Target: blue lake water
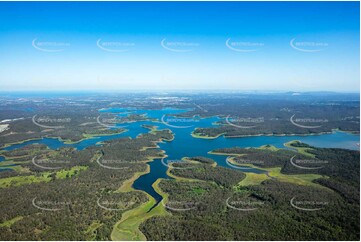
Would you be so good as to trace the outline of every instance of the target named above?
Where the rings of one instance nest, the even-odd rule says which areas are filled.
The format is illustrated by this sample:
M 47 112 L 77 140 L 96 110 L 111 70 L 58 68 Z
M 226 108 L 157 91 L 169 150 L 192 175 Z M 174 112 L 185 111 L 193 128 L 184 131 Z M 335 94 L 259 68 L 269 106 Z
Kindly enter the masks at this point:
M 197 127 L 210 127 L 221 118 L 216 117 L 202 118 L 196 117 L 189 119 L 173 117 L 173 115 L 181 113 L 187 110 L 174 109 L 168 108 L 160 110 L 143 110 L 120 108 L 101 109 L 99 113 L 111 113 L 122 117 L 131 114 L 145 114 L 150 118 L 159 120 L 157 122 L 149 121 L 140 121 L 118 125 L 128 130 L 121 134 L 96 137 L 78 142 L 73 144 L 66 144 L 58 139 L 52 138 L 46 138 L 28 141 L 20 144 L 15 144 L 5 148 L 2 150 L 13 150 L 30 144 L 39 143 L 47 145 L 50 149 L 57 149 L 63 147 L 73 147 L 79 150 L 95 145 L 101 145 L 100 142 L 124 137 L 136 138 L 139 134 L 150 131 L 141 125 L 156 125 L 160 129 L 170 129 L 175 136 L 174 140 L 170 142 L 164 142 L 159 144 L 160 148 L 166 152 L 167 158 L 163 160 L 165 164 L 169 160 L 179 160 L 184 157 L 203 156 L 214 159 L 218 165 L 232 169 L 226 162 L 226 156 L 208 154 L 209 151 L 219 148 L 234 147 L 258 147 L 264 145 L 272 145 L 279 148 L 285 148 L 284 143 L 294 140 L 298 140 L 316 147 L 335 148 L 342 148 L 355 150 L 359 149 L 360 136 L 343 132 L 334 132 L 331 134 L 327 134 L 307 136 L 264 136 L 233 138 L 225 138 L 222 136 L 215 139 L 200 139 L 191 137 L 191 132 Z M 152 184 L 159 178 L 169 178 L 166 174 L 167 166 L 162 163 L 160 158 L 149 163 L 151 169 L 150 173 L 143 175 L 134 182 L 133 188 L 145 191 L 155 198 L 158 203 L 161 199 L 161 196 L 153 190 Z M 244 169 L 238 168 L 244 172 L 265 173 L 260 169 Z

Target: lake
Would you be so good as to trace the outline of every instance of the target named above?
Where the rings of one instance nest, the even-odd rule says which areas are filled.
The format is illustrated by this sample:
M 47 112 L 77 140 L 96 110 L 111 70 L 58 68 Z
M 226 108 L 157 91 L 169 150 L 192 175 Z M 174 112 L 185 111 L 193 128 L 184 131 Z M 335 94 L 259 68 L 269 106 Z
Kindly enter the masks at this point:
M 152 184 L 159 178 L 166 178 L 171 179 L 166 175 L 167 167 L 167 161 L 175 161 L 180 160 L 184 157 L 202 156 L 214 159 L 219 166 L 235 169 L 227 164 L 226 160 L 226 156 L 208 154 L 209 151 L 219 148 L 236 147 L 258 147 L 264 145 L 272 145 L 279 148 L 285 148 L 284 143 L 294 140 L 298 140 L 313 146 L 328 148 L 342 148 L 355 150 L 359 149 L 360 136 L 344 132 L 336 131 L 330 134 L 303 136 L 262 136 L 235 138 L 225 138 L 221 136 L 215 139 L 201 139 L 192 137 L 191 132 L 197 127 L 212 127 L 216 122 L 222 119 L 218 117 L 201 118 L 197 117 L 191 118 L 179 118 L 172 116 L 188 110 L 166 108 L 161 110 L 143 110 L 120 108 L 100 109 L 99 113 L 110 113 L 123 117 L 129 114 L 146 114 L 148 118 L 162 120 L 164 122 L 140 121 L 118 125 L 128 130 L 121 134 L 95 137 L 72 144 L 66 144 L 58 139 L 54 138 L 46 138 L 28 141 L 20 144 L 15 144 L 3 149 L 6 150 L 13 150 L 31 144 L 38 143 L 47 145 L 50 149 L 57 149 L 63 147 L 73 147 L 79 150 L 95 145 L 101 145 L 100 142 L 125 137 L 135 138 L 142 133 L 150 132 L 141 125 L 156 125 L 160 129 L 170 129 L 175 136 L 174 140 L 170 142 L 163 142 L 159 144 L 160 148 L 166 152 L 167 158 L 163 160 L 157 159 L 149 163 L 150 167 L 150 173 L 143 175 L 136 180 L 133 185 L 134 189 L 143 190 L 155 198 L 158 203 L 161 199 L 161 196 L 153 190 Z M 264 173 L 261 169 L 240 169 L 245 172 Z

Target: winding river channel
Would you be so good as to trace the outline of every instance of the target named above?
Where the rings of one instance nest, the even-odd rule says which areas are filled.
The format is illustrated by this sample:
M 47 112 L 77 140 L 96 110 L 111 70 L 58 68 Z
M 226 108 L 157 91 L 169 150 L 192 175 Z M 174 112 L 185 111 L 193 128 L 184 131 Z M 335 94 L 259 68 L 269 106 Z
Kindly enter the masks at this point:
M 226 156 L 214 155 L 207 152 L 219 148 L 236 147 L 258 147 L 264 145 L 272 145 L 279 148 L 285 148 L 284 143 L 294 140 L 299 140 L 312 146 L 332 148 L 359 149 L 360 136 L 348 133 L 335 131 L 335 132 L 328 134 L 304 136 L 260 136 L 236 138 L 225 138 L 221 136 L 215 139 L 207 139 L 195 138 L 191 136 L 191 132 L 198 127 L 211 127 L 221 119 L 217 117 L 201 118 L 177 118 L 171 115 L 179 114 L 188 110 L 173 109 L 169 108 L 158 110 L 141 110 L 121 108 L 99 109 L 100 114 L 109 113 L 120 116 L 125 116 L 130 113 L 137 114 L 146 114 L 149 119 L 156 119 L 160 121 L 139 121 L 118 125 L 124 127 L 129 131 L 117 135 L 101 136 L 88 139 L 72 144 L 66 144 L 58 139 L 50 138 L 44 138 L 37 140 L 33 140 L 18 144 L 14 144 L 3 149 L 6 150 L 11 150 L 25 146 L 30 144 L 39 143 L 47 145 L 51 149 L 55 149 L 63 147 L 72 147 L 81 150 L 93 145 L 100 145 L 104 141 L 125 137 L 134 138 L 140 134 L 150 131 L 141 125 L 152 125 L 158 126 L 158 129 L 169 129 L 174 133 L 175 139 L 169 142 L 163 142 L 159 144 L 160 148 L 165 151 L 167 158 L 163 159 L 157 159 L 149 163 L 150 167 L 150 173 L 143 175 L 136 180 L 133 185 L 134 189 L 142 190 L 154 197 L 158 203 L 162 198 L 153 188 L 152 185 L 158 178 L 169 178 L 166 173 L 167 169 L 167 162 L 175 162 L 179 161 L 184 157 L 204 156 L 215 160 L 217 165 L 233 169 L 239 169 L 245 172 L 264 173 L 261 169 L 240 168 L 235 168 L 229 165 L 226 161 Z M 4 159 L 0 155 L 0 162 Z

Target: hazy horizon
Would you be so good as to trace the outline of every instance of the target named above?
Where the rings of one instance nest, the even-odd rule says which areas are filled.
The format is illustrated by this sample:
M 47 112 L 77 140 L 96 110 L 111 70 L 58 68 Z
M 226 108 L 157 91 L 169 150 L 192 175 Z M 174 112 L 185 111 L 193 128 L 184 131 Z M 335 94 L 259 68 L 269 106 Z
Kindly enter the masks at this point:
M 278 90 L 233 90 L 227 89 L 223 90 L 209 89 L 156 89 L 150 90 L 144 89 L 140 89 L 112 90 L 59 90 L 42 90 L 1 90 L 0 94 L 5 94 L 12 93 L 16 94 L 25 93 L 40 93 L 67 94 L 72 94 L 70 93 L 79 94 L 106 94 L 129 93 L 149 93 L 162 94 L 185 93 L 223 93 L 246 94 L 285 94 L 289 93 L 296 94 L 315 94 L 319 93 L 332 94 L 349 94 L 360 95 L 360 91 L 324 91 L 320 90 L 310 91 Z

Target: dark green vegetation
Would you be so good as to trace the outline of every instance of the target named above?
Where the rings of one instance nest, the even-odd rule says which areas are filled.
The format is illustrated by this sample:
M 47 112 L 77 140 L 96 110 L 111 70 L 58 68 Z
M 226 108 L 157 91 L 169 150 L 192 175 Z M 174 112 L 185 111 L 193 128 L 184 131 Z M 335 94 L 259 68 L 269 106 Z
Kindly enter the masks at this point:
M 1 124 L 8 124 L 9 126 L 6 130 L 1 132 L 0 148 L 8 144 L 21 142 L 27 140 L 45 137 L 53 137 L 65 140 L 69 143 L 80 141 L 84 139 L 102 135 L 117 134 L 122 132 L 126 129 L 120 127 L 116 129 L 115 123 L 126 126 L 126 123 L 150 119 L 144 115 L 132 114 L 127 114 L 121 117 L 107 113 L 100 113 L 99 110 L 105 106 L 112 106 L 112 103 L 119 97 L 99 96 L 95 97 L 89 96 L 50 97 L 46 98 L 38 97 L 21 98 L 9 97 L 2 98 L 3 100 L 0 105 L 0 121 L 5 121 Z
M 135 139 L 124 138 L 107 142 L 101 147 L 90 147 L 80 151 L 70 148 L 63 148 L 53 151 L 42 145 L 31 145 L 13 151 L 5 152 L 6 157 L 14 163 L 21 163 L 22 169 L 17 172 L 13 171 L 6 171 L 0 172 L 0 183 L 5 179 L 34 176 L 37 180 L 27 180 L 17 187 L 14 183 L 7 187 L 0 187 L 0 240 L 109 240 L 114 224 L 120 220 L 123 213 L 148 201 L 147 195 L 140 191 L 124 191 L 118 190 L 124 182 L 133 177 L 135 173 L 145 171 L 147 167 L 145 163 L 153 157 L 163 157 L 162 152 L 158 149 L 144 149 L 144 147 L 156 147 L 156 143 L 164 139 L 172 139 L 172 135 L 169 130 L 154 131 L 144 134 Z M 36 154 L 39 158 L 36 163 L 48 167 L 55 168 L 45 170 L 32 162 L 32 158 Z M 85 169 L 68 174 L 63 172 L 78 166 L 87 167 Z M 38 181 L 43 176 L 47 179 Z M 59 161 L 45 163 L 44 161 Z
M 230 169 L 221 167 L 213 167 L 208 164 L 202 164 L 196 165 L 187 163 L 183 164 L 184 163 L 180 163 L 171 165 L 176 168 L 170 170 L 170 174 L 174 175 L 178 177 L 182 177 L 192 179 L 203 180 L 213 182 L 219 186 L 226 187 L 230 188 L 239 183 L 245 176 L 244 174 L 235 170 Z M 175 169 L 180 168 L 182 169 Z
M 275 152 L 268 149 L 258 149 L 252 148 L 248 149 L 240 148 L 231 148 L 214 150 L 218 153 L 233 154 L 240 154 L 233 160 L 243 165 L 246 160 L 249 165 L 250 163 L 259 167 L 282 167 L 281 172 L 284 174 L 318 174 L 328 176 L 328 179 L 321 178 L 315 181 L 315 182 L 330 188 L 350 201 L 359 201 L 360 177 L 359 171 L 360 167 L 359 159 L 360 153 L 357 151 L 352 151 L 340 149 L 320 149 L 304 144 L 298 142 L 294 142 L 289 146 L 294 147 L 307 148 L 308 156 L 301 154 L 297 154 L 296 157 L 294 152 L 288 150 L 278 149 Z M 293 156 L 295 156 L 295 160 L 299 159 L 300 160 L 313 161 L 313 163 L 306 164 L 302 164 L 302 167 L 306 167 L 315 168 L 315 169 L 301 169 L 293 165 L 290 161 Z
M 95 135 L 103 135 L 116 134 L 125 130 L 121 129 L 110 129 L 97 123 L 97 116 L 99 115 L 97 110 L 92 110 L 87 108 L 75 107 L 71 105 L 63 107 L 54 106 L 50 104 L 45 104 L 45 105 L 38 107 L 36 112 L 28 112 L 24 113 L 20 112 L 16 112 L 17 116 L 22 114 L 22 120 L 9 121 L 9 129 L 1 133 L 0 146 L 4 146 L 10 143 L 15 143 L 26 140 L 42 138 L 43 137 L 58 137 L 69 142 L 76 142 Z M 4 120 L 10 117 L 14 117 L 12 111 L 2 110 L 0 112 Z M 34 121 L 42 126 L 34 125 L 33 118 L 35 115 Z M 70 111 L 64 110 L 69 109 Z
M 223 134 L 227 137 L 237 136 L 266 134 L 271 135 L 296 134 L 308 134 L 326 132 L 330 132 L 334 129 L 359 133 L 359 96 L 355 94 L 311 93 L 302 93 L 296 96 L 292 93 L 272 94 L 244 94 L 226 93 L 202 94 L 174 93 L 171 98 L 154 101 L 155 94 L 143 93 L 138 94 L 96 95 L 50 97 L 46 98 L 40 97 L 18 98 L 10 96 L 0 97 L 0 120 L 10 120 L 3 123 L 9 125 L 8 129 L 0 133 L 0 147 L 12 143 L 44 137 L 58 137 L 69 142 L 75 142 L 97 135 L 123 132 L 123 128 L 109 129 L 96 121 L 112 126 L 117 122 L 125 125 L 130 122 L 150 119 L 143 114 L 130 114 L 120 117 L 104 113 L 99 114 L 98 110 L 105 107 L 125 107 L 143 109 L 161 109 L 167 107 L 193 109 L 177 116 L 190 117 L 197 115 L 202 117 L 217 116 L 225 118 L 229 116 L 229 120 L 232 124 L 244 126 L 255 126 L 257 127 L 242 129 L 228 124 L 225 120 L 221 120 L 216 127 L 196 128 L 194 132 L 196 137 L 214 137 Z M 297 127 L 291 123 L 290 119 L 294 114 L 296 122 L 300 118 L 299 124 L 309 126 L 322 126 L 310 129 Z M 39 123 L 46 126 L 64 126 L 56 129 L 40 127 L 33 123 L 32 118 L 36 115 L 35 121 L 40 119 Z M 247 122 L 247 119 L 254 119 L 261 122 Z M 122 100 L 121 105 L 118 100 Z
M 187 160 L 193 161 L 205 164 L 216 165 L 216 162 L 212 159 L 205 157 L 199 156 L 195 156 L 197 157 L 184 158 Z
M 167 209 L 174 216 L 162 217 L 153 217 L 142 224 L 141 229 L 148 239 L 153 240 L 359 240 L 359 210 L 359 152 L 355 151 L 336 149 L 323 149 L 312 147 L 302 143 L 294 142 L 289 146 L 307 148 L 308 152 L 298 153 L 294 151 L 274 148 L 270 146 L 257 149 L 232 148 L 215 150 L 216 153 L 232 154 L 234 164 L 246 165 L 245 161 L 249 164 L 264 168 L 277 167 L 282 167 L 281 172 L 285 177 L 305 173 L 320 174 L 329 177 L 312 181 L 324 186 L 301 185 L 291 180 L 270 179 L 263 181 L 260 185 L 246 186 L 236 186 L 244 177 L 243 172 L 201 164 L 190 163 L 180 164 L 171 164 L 175 168 L 170 169 L 170 174 L 176 175 L 177 180 L 164 180 L 158 185 L 163 192 L 169 194 L 168 198 Z M 296 155 L 297 159 L 328 160 L 322 169 L 304 170 L 290 164 L 290 158 Z M 175 169 L 180 168 L 193 167 L 192 169 Z
M 287 145 L 293 149 L 277 149 L 271 146 L 247 149 L 238 147 L 213 150 L 219 155 L 229 156 L 230 165 L 255 166 L 268 172 L 263 174 L 245 173 L 239 170 L 216 166 L 214 160 L 204 157 L 183 157 L 184 163 L 171 163 L 167 173 L 175 179 L 158 179 L 156 189 L 164 198 L 165 209 L 161 203 L 148 213 L 156 202 L 143 192 L 131 189 L 132 182 L 140 175 L 149 171 L 146 162 L 166 156 L 158 147 L 160 141 L 171 141 L 174 137 L 170 130 L 158 130 L 154 125 L 142 125 L 150 131 L 135 138 L 120 138 L 103 142 L 103 146 L 91 146 L 81 151 L 70 147 L 53 150 L 44 145 L 34 144 L 10 151 L 0 150 L 6 160 L 1 162 L 0 166 L 13 169 L 0 172 L 0 240 L 107 240 L 119 238 L 146 238 L 150 240 L 359 240 L 359 152 L 340 149 L 320 149 L 296 142 Z M 228 124 L 223 119 L 217 126 L 197 129 L 195 133 L 212 137 L 223 133 L 227 136 L 271 134 L 303 134 L 329 132 L 334 128 L 359 133 L 359 97 L 332 94 L 302 95 L 282 94 L 259 95 L 255 94 L 174 94 L 175 98 L 154 99 L 152 94 L 134 94 L 42 98 L 36 97 L 30 98 L 0 97 L 0 123 L 10 125 L 7 130 L 0 132 L 0 148 L 10 144 L 43 137 L 52 137 L 75 142 L 95 136 L 122 133 L 126 128 L 108 128 L 116 123 L 124 125 L 137 121 L 152 120 L 143 114 L 128 114 L 118 117 L 97 111 L 104 107 L 132 107 L 142 109 L 160 109 L 166 107 L 195 109 L 178 115 L 188 117 L 195 115 L 203 117 L 216 115 L 221 117 L 242 118 L 263 118 L 264 122 L 256 123 L 232 122 L 237 125 L 257 125 L 251 129 L 240 129 Z M 289 119 L 294 114 L 299 118 L 327 119 L 319 129 L 305 129 L 293 125 Z M 57 128 L 46 128 L 33 124 L 33 116 L 54 121 L 41 122 L 46 126 L 65 126 Z M 308 169 L 303 169 L 291 164 L 292 156 L 296 160 L 315 160 L 317 163 L 295 163 Z M 311 122 L 302 125 L 319 125 Z M 60 119 L 67 122 L 53 122 Z
M 224 120 L 218 122 L 219 126 L 217 127 L 197 128 L 194 132 L 195 137 L 216 137 L 222 134 L 226 137 L 257 135 L 282 135 L 296 134 L 301 135 L 330 132 L 334 129 L 359 133 L 360 120 L 359 119 L 359 102 L 357 97 L 349 99 L 340 94 L 334 94 L 320 93 L 315 95 L 306 93 L 295 95 L 290 93 L 286 94 L 271 94 L 267 95 L 257 94 L 231 94 L 220 96 L 216 94 L 210 95 L 200 96 L 196 103 L 201 106 L 203 110 L 197 109 L 181 115 L 186 116 L 192 116 L 200 113 L 204 116 L 208 116 L 217 115 L 225 118 L 229 115 L 229 122 L 235 125 L 233 126 L 229 124 Z M 293 115 L 296 123 L 306 126 L 322 126 L 317 128 L 301 128 L 291 123 L 290 119 Z M 255 126 L 252 128 L 240 128 L 235 126 L 241 126 L 244 127 Z

